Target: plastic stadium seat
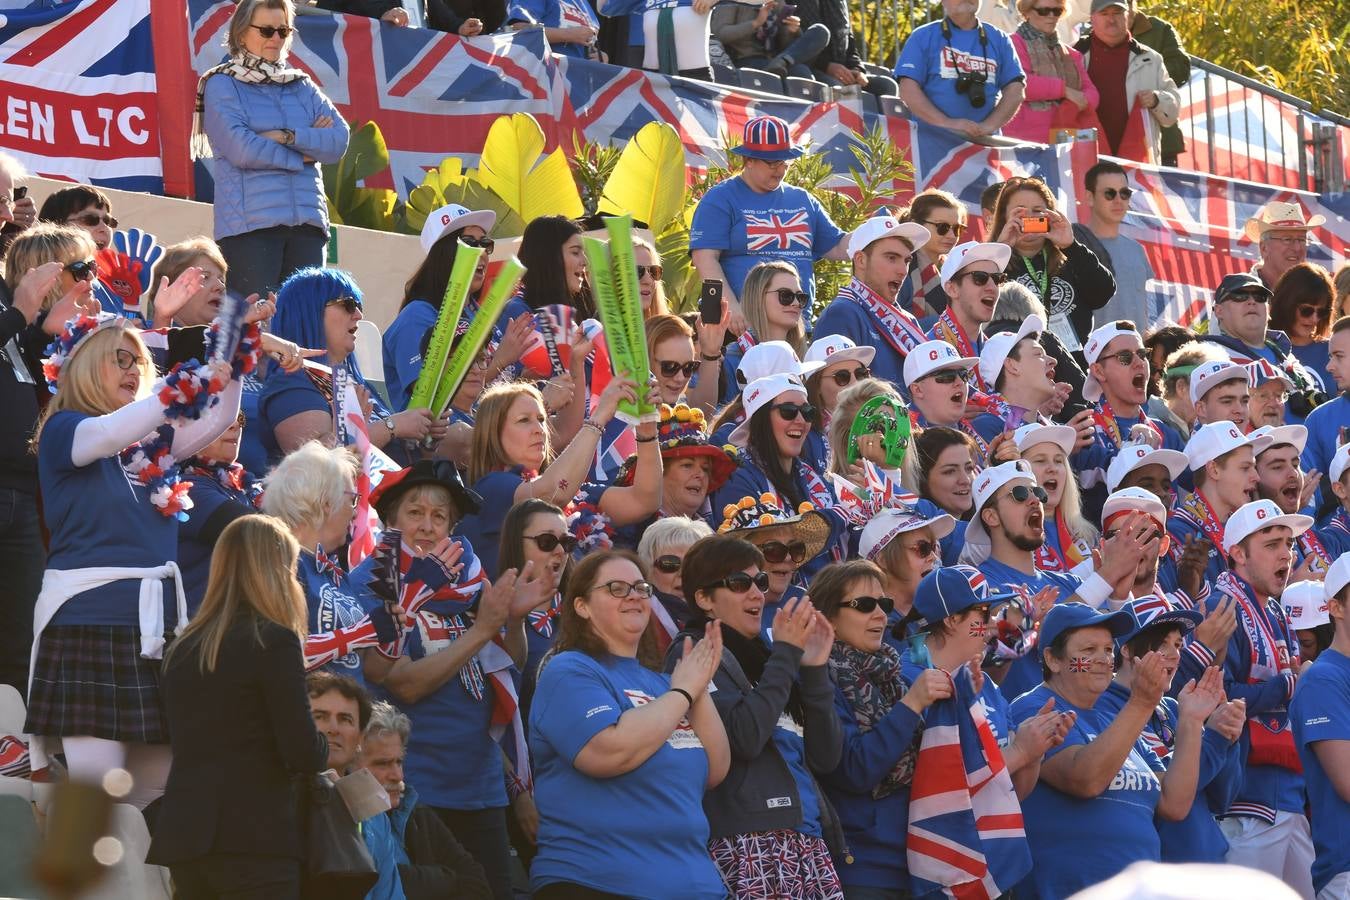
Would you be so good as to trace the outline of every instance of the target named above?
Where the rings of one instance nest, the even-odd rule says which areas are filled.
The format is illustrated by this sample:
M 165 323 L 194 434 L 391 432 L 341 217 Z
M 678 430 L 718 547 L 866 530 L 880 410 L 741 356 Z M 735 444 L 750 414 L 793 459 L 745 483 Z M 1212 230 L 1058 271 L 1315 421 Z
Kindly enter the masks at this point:
M 377 389 L 383 401 L 388 405 L 387 390 L 384 383 L 382 336 L 379 327 L 368 319 L 363 319 L 357 324 L 356 341 L 354 355 L 363 375 L 369 383 Z
M 739 71 L 740 83 L 742 87 L 763 92 L 783 95 L 784 91 L 782 79 L 774 73 L 750 68 L 741 68 Z
M 33 797 L 33 784 L 29 779 L 10 776 L 0 776 L 0 795 L 20 796 L 27 802 L 31 802 Z
M 789 76 L 784 80 L 786 92 L 788 96 L 814 102 L 826 102 L 829 98 L 830 92 L 829 87 L 820 82 L 810 79 Z
M 0 835 L 4 835 L 4 840 L 0 842 L 0 897 L 35 897 L 40 896 L 37 886 L 33 883 L 30 873 L 31 864 L 38 845 L 39 833 L 32 806 L 28 801 L 18 796 L 0 794 Z
M 862 107 L 865 113 L 880 114 L 881 110 L 876 96 L 866 91 L 861 91 L 860 96 L 862 103 Z
M 145 858 L 150 846 L 150 835 L 142 813 L 133 805 L 120 803 L 113 806 L 110 817 L 110 834 L 122 844 L 122 854 L 120 860 L 108 867 L 106 874 L 95 888 L 82 896 L 82 900 L 119 900 L 133 897 L 148 900 L 171 900 L 169 873 L 166 868 L 146 863 Z
M 732 66 L 714 64 L 712 66 L 715 83 L 724 85 L 737 86 L 741 84 L 737 69 Z
M 910 111 L 899 97 L 892 96 L 878 97 L 882 113 L 888 116 L 910 118 Z
M 883 66 L 874 63 L 864 62 L 863 67 L 864 73 L 868 75 L 877 75 L 893 77 L 892 71 Z

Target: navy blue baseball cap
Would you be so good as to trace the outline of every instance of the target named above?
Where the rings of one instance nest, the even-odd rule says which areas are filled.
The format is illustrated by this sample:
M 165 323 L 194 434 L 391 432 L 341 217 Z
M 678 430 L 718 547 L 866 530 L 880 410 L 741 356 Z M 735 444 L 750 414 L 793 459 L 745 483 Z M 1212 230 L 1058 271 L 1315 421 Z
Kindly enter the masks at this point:
M 1129 631 L 1115 639 L 1118 646 L 1123 645 L 1151 627 L 1162 625 L 1174 625 L 1180 628 L 1183 636 L 1191 631 L 1204 620 L 1200 612 L 1173 607 L 1166 598 L 1156 594 L 1152 594 L 1137 598 L 1125 604 L 1120 611 L 1129 613 L 1132 623 Z
M 1065 632 L 1086 627 L 1106 627 L 1116 639 L 1129 632 L 1134 626 L 1134 617 L 1124 609 L 1113 612 L 1100 612 L 1084 603 L 1076 602 L 1055 604 L 1045 617 L 1040 633 L 1039 643 L 1042 650 L 1054 643 L 1057 637 Z
M 997 591 L 992 588 L 984 574 L 974 567 L 966 565 L 956 565 L 937 568 L 922 578 L 916 589 L 912 612 L 920 618 L 926 628 L 948 616 L 957 615 L 970 608 L 986 604 L 993 605 L 1010 600 L 1015 595 L 1010 591 Z

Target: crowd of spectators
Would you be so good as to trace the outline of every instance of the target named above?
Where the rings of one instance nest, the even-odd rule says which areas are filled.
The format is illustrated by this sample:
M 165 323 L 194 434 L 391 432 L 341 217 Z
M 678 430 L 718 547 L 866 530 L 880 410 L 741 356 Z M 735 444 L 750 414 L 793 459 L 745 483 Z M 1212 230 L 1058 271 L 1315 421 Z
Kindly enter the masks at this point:
M 0 609 L 0 678 L 25 697 L 30 777 L 98 783 L 124 769 L 153 836 L 147 862 L 168 867 L 179 897 L 297 897 L 308 882 L 306 817 L 318 779 L 369 778 L 384 808 L 359 824 L 374 871 L 368 897 L 511 897 L 523 877 L 537 898 L 900 898 L 943 889 L 1064 898 L 1141 862 L 1244 864 L 1272 874 L 1301 897 L 1350 898 L 1350 556 L 1350 329 L 1344 281 L 1306 259 L 1313 220 L 1296 203 L 1271 201 L 1246 224 L 1262 258 L 1216 283 L 1205 332 L 1168 323 L 1148 303 L 1149 260 L 1120 229 L 1132 192 L 1127 171 L 1106 160 L 1085 173 L 1085 223 L 1073 226 L 1041 181 L 1012 177 L 982 202 L 984 243 L 964 240 L 972 216 L 951 194 L 931 189 L 847 232 L 784 175 L 802 152 L 782 119 L 752 117 L 736 150 L 745 165 L 706 194 L 693 215 L 690 252 L 701 275 L 725 286 L 720 317 L 670 312 L 655 246 L 633 246 L 651 373 L 635 379 L 606 369 L 581 224 L 556 216 L 528 222 L 518 255 L 528 269 L 443 412 L 412 404 L 457 253 L 484 251 L 451 345 L 466 339 L 489 280 L 495 214 L 450 204 L 427 217 L 420 264 L 383 335 L 381 371 L 362 371 L 354 353 L 368 286 L 321 262 L 329 225 L 320 165 L 343 154 L 349 129 L 322 92 L 285 58 L 295 19 L 287 0 L 244 0 L 229 26 L 229 61 L 202 76 L 198 148 L 234 187 L 216 205 L 216 234 L 165 247 L 142 300 L 107 195 L 79 184 L 33 204 L 19 162 L 0 153 L 0 221 L 6 246 L 0 293 Z M 1158 56 L 1131 41 L 1125 3 L 1093 0 L 1090 35 L 1070 50 L 1055 25 L 1063 10 L 1017 4 L 1028 20 L 1011 38 L 976 19 L 972 0 L 943 0 L 947 18 L 915 32 L 896 70 L 914 114 L 973 134 L 1011 123 L 1054 128 L 1088 108 L 1124 102 L 1164 125 L 1176 99 Z M 847 82 L 856 54 L 846 32 L 821 33 L 815 6 L 738 10 L 711 10 L 744 60 Z M 655 44 L 695 69 L 666 32 L 699 7 L 650 10 Z M 814 261 L 848 260 L 853 276 L 834 297 L 817 296 Z M 558 42 L 597 30 L 552 7 L 535 15 Z M 1146 119 L 1110 114 L 1105 139 L 1125 142 Z M 987 867 L 961 876 L 936 847 L 977 855 Z M 618 409 L 643 397 L 659 410 L 633 424 Z M 461 34 L 490 13 L 456 6 Z M 356 9 L 404 25 L 401 6 Z

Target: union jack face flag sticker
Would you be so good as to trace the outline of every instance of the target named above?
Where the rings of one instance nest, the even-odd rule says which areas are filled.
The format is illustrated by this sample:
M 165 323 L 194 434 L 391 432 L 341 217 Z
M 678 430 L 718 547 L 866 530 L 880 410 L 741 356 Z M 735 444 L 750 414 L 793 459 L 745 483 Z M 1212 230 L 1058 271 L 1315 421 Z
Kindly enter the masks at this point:
M 780 250 L 785 251 L 797 248 L 810 252 L 812 246 L 810 225 L 807 212 L 803 210 L 787 216 L 776 213 L 769 213 L 766 218 L 746 213 L 747 251 L 752 253 L 767 250 Z
M 1091 671 L 1092 660 L 1087 657 L 1074 657 L 1070 659 L 1069 667 L 1069 671 L 1073 673 L 1086 673 Z

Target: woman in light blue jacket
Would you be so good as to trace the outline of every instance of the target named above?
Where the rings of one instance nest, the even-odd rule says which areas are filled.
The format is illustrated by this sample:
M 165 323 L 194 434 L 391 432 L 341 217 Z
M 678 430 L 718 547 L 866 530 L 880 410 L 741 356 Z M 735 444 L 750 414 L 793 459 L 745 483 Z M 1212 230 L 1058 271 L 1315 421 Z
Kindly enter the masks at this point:
M 294 9 L 291 0 L 240 0 L 232 17 L 227 38 L 230 59 L 205 73 L 197 86 L 197 113 L 192 144 L 194 157 L 214 156 L 215 239 L 228 262 L 228 287 L 244 295 L 274 290 L 293 272 L 307 266 L 323 266 L 329 221 L 319 163 L 336 163 L 345 152 L 350 132 L 340 113 L 305 73 L 284 64 L 293 31 Z

